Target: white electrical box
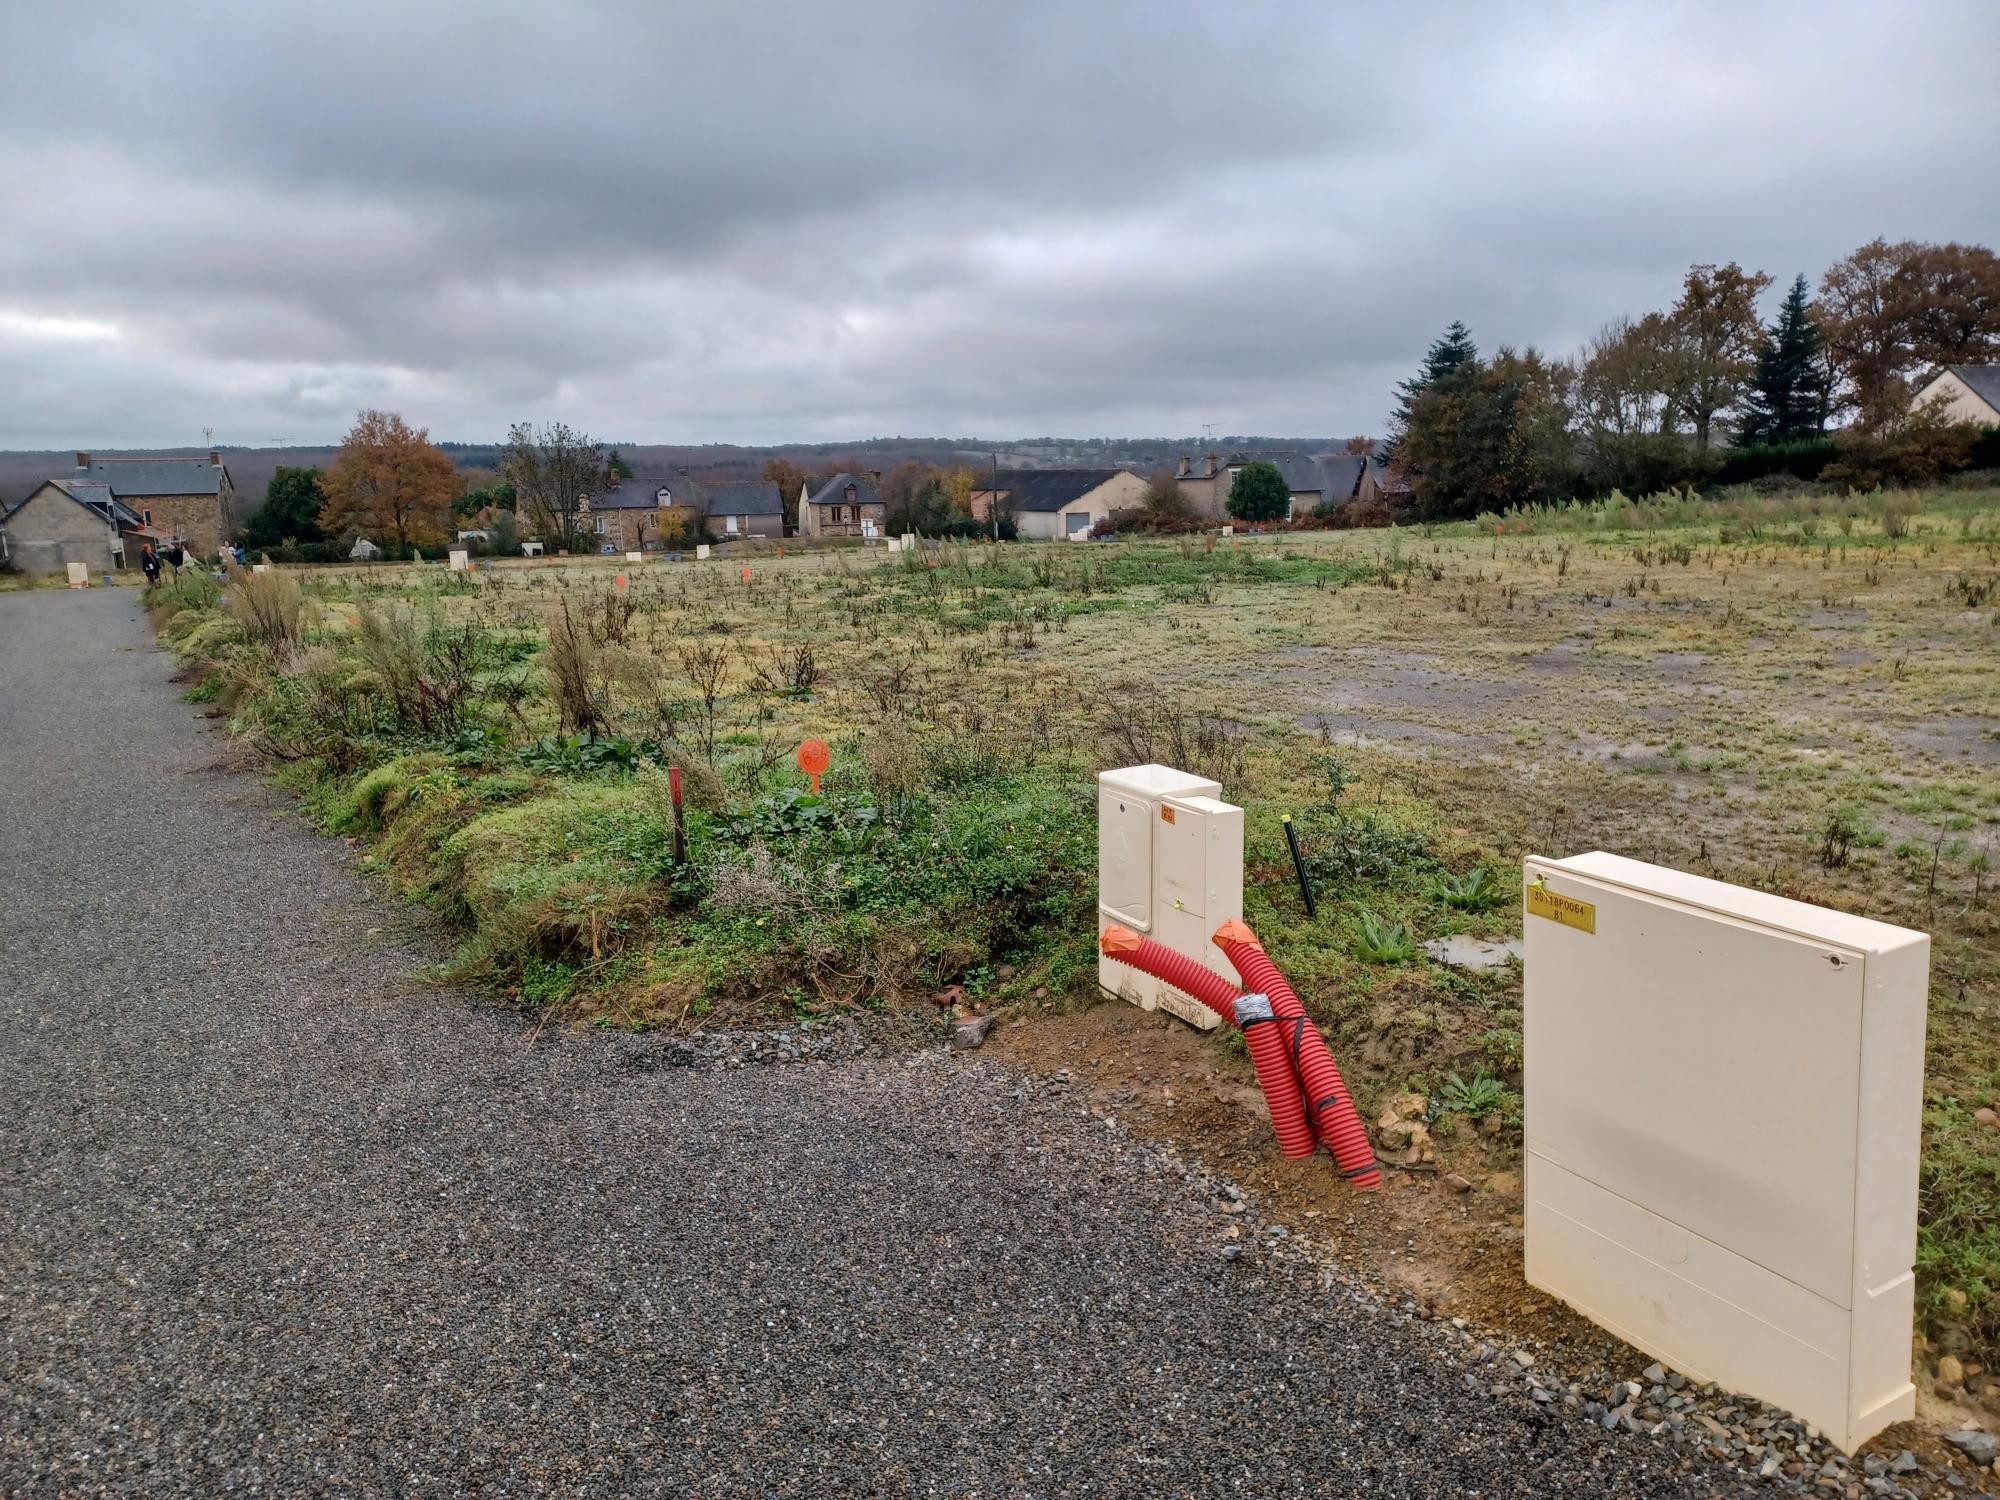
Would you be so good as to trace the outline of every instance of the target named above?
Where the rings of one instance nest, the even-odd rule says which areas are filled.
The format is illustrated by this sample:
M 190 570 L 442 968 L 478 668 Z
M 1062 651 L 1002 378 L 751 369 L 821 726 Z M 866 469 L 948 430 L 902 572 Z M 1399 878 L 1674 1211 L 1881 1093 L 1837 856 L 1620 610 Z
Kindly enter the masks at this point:
M 1099 932 L 1112 925 L 1127 926 L 1213 969 L 1234 984 L 1239 982 L 1225 955 L 1209 939 L 1218 926 L 1242 916 L 1243 810 L 1219 800 L 1220 783 L 1163 766 L 1150 764 L 1100 773 Z M 1221 1023 L 1215 1013 L 1186 993 L 1116 960 L 1100 956 L 1100 985 L 1104 990 L 1147 1009 L 1162 1008 L 1205 1030 Z
M 1915 1409 L 1910 1360 L 1929 939 L 1928 935 L 1601 852 L 1561 861 L 1531 858 L 1525 863 L 1525 1267 L 1527 1280 L 1681 1373 L 1788 1408 L 1847 1452 Z

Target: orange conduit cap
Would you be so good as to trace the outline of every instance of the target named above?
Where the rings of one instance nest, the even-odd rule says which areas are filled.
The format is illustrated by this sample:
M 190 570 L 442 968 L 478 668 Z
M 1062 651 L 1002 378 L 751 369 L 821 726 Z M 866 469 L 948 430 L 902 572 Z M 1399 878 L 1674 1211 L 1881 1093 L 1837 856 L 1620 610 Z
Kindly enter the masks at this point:
M 1218 928 L 1211 940 L 1219 947 L 1226 947 L 1231 943 L 1257 945 L 1258 941 L 1254 933 L 1245 923 L 1238 919 L 1231 919 Z
M 1140 934 L 1126 927 L 1114 925 L 1107 928 L 1100 936 L 1100 950 L 1107 955 L 1126 953 L 1136 951 L 1143 940 Z

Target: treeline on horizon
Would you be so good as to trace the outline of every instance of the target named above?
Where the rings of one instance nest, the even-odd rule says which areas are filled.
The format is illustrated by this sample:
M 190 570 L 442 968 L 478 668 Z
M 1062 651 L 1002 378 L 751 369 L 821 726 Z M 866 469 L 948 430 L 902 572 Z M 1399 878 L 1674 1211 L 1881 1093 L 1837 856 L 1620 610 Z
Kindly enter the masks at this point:
M 1402 383 L 1382 463 L 1408 487 L 1405 511 L 1420 519 L 1454 519 L 1552 501 L 1786 478 L 1854 489 L 1927 482 L 1969 468 L 2000 467 L 2000 431 L 1944 422 L 1939 402 L 1917 402 L 1919 385 L 1940 367 L 2000 361 L 2000 259 L 1986 246 L 1876 240 L 1829 266 L 1815 287 L 1799 273 L 1770 325 L 1761 322 L 1756 301 L 1773 277 L 1733 263 L 1692 265 L 1672 307 L 1612 320 L 1578 353 L 1558 360 L 1528 345 L 1481 355 L 1470 330 L 1456 321 L 1431 345 L 1417 374 Z

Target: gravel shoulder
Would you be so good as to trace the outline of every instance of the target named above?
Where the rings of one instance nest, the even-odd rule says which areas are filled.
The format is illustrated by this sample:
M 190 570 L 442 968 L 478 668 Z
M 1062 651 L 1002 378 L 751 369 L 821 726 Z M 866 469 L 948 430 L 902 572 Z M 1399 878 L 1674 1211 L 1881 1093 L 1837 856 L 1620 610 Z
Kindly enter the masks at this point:
M 1215 1183 L 1096 1117 L 1069 1088 L 938 1049 L 758 1067 L 673 1066 L 665 1043 L 553 1032 L 407 977 L 431 957 L 341 856 L 253 778 L 222 769 L 223 744 L 179 696 L 130 591 L 0 596 L 0 1226 L 0 1494 L 184 1494 L 1705 1496 L 1738 1492 L 1741 1476 L 1670 1445 L 1618 1435 L 1532 1397 L 1521 1370 L 1469 1365 L 1470 1343 L 1374 1299 L 1256 1227 L 1231 1241 Z

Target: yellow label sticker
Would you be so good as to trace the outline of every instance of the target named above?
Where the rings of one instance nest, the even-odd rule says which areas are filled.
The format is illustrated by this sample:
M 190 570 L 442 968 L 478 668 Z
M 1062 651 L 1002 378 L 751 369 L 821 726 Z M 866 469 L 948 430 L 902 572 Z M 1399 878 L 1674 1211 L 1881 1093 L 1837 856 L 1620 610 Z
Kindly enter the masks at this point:
M 1536 882 L 1529 885 L 1526 892 L 1526 905 L 1528 913 L 1595 935 L 1595 904 L 1552 891 L 1544 883 Z
M 1175 809 L 1169 806 L 1162 805 L 1160 810 L 1162 821 L 1171 824 L 1176 823 Z

